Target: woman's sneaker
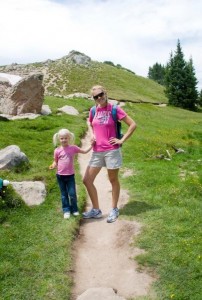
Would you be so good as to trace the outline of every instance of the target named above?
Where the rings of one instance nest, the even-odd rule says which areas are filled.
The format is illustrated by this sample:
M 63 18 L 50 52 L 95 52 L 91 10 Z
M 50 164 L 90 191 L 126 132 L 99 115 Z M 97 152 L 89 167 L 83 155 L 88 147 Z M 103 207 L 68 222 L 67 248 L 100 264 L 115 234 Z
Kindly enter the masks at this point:
M 64 215 L 64 219 L 69 219 L 70 217 L 70 212 L 65 212 Z
M 86 212 L 85 212 L 82 214 L 83 218 L 87 219 L 92 218 L 100 218 L 102 217 L 102 213 L 100 209 L 91 209 L 90 211 Z
M 108 223 L 112 223 L 113 222 L 117 220 L 115 219 L 117 219 L 119 215 L 119 211 L 118 208 L 113 208 L 110 212 L 108 217 L 107 220 Z

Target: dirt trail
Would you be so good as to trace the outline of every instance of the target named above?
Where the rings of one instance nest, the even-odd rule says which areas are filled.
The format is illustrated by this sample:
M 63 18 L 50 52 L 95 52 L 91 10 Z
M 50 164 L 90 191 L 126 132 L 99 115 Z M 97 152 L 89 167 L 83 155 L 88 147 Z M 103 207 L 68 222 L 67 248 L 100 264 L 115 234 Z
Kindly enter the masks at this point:
M 103 218 L 97 219 L 82 220 L 79 235 L 74 245 L 74 259 L 75 263 L 74 270 L 74 281 L 75 285 L 73 291 L 73 299 L 75 299 L 85 291 L 90 288 L 97 287 L 110 287 L 116 290 L 117 294 L 125 298 L 147 295 L 154 279 L 144 272 L 137 271 L 137 264 L 133 259 L 135 255 L 141 253 L 141 250 L 130 246 L 133 236 L 139 233 L 141 227 L 139 223 L 135 222 L 125 221 L 121 217 L 115 222 L 110 224 L 106 222 L 107 215 L 111 207 L 111 186 L 107 178 L 107 171 L 103 168 L 96 178 L 95 184 L 98 191 L 100 207 L 103 213 Z M 79 155 L 79 161 L 81 173 L 83 175 L 89 160 L 91 153 L 84 155 Z M 119 208 L 126 204 L 128 200 L 127 191 L 121 189 L 119 204 Z M 83 147 L 89 145 L 90 133 L 90 128 L 82 143 Z M 87 210 L 91 208 L 91 203 L 88 197 Z

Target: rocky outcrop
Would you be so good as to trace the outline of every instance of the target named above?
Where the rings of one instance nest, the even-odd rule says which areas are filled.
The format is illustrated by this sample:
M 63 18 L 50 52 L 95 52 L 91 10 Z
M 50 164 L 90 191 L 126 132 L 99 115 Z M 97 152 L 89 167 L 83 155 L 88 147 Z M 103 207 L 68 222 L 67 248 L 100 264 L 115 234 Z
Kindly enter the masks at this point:
M 88 65 L 88 64 L 91 60 L 91 58 L 82 53 L 78 52 L 79 51 L 72 50 L 72 52 L 71 50 L 67 56 L 62 57 L 61 61 L 64 60 L 67 62 L 72 62 L 76 64 L 83 65 Z
M 29 162 L 28 161 L 28 159 L 26 155 L 22 152 L 21 151 L 19 147 L 15 145 L 11 145 L 1 150 L 0 151 L 0 170 L 6 169 L 10 169 L 23 163 Z
M 44 88 L 42 84 L 43 80 L 43 74 L 34 74 L 26 77 L 17 82 L 15 85 L 9 88 L 9 91 L 7 90 L 4 97 L 0 101 L 0 109 L 1 113 L 11 115 L 16 115 L 29 113 L 40 114 L 41 112 L 43 102 L 44 98 Z
M 93 100 L 90 95 L 85 93 L 81 93 L 77 92 L 77 93 L 70 94 L 66 96 L 62 97 L 65 99 L 80 98 L 88 99 L 92 99 Z
M 78 51 L 72 50 L 66 55 L 58 59 L 54 60 L 49 59 L 43 62 L 40 62 L 28 64 L 13 64 L 5 66 L 0 66 L 0 78 L 2 73 L 6 73 L 13 76 L 20 76 L 23 78 L 32 74 L 43 74 L 44 95 L 59 97 L 63 97 L 71 93 L 78 92 L 86 92 L 86 84 L 84 84 L 84 87 L 77 89 L 71 77 L 72 71 L 74 72 L 74 68 L 83 69 L 89 69 L 95 62 L 92 61 L 90 57 Z M 1 113 L 1 107 L 0 110 Z

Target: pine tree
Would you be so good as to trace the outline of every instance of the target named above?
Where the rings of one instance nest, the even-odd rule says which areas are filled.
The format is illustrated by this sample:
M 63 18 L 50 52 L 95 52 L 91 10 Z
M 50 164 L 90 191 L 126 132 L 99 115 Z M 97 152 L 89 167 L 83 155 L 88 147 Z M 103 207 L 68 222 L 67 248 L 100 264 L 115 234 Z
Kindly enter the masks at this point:
M 178 39 L 177 47 L 176 51 L 174 55 L 171 53 L 169 62 L 166 67 L 165 84 L 165 88 L 166 86 L 165 92 L 168 98 L 169 104 L 191 110 L 196 110 L 196 107 L 198 95 L 196 90 L 197 80 L 195 76 L 195 73 L 192 59 L 187 63 L 184 58 L 184 55 L 181 48 L 180 42 Z
M 183 102 L 183 108 L 195 111 L 197 107 L 198 97 L 198 93 L 196 87 L 198 82 L 195 76 L 195 72 L 193 64 L 192 57 L 187 64 L 186 69 L 186 97 L 184 97 Z
M 165 69 L 165 67 L 158 63 L 156 63 L 152 66 L 154 67 L 149 67 L 148 78 L 153 80 L 157 82 L 162 85 L 164 85 Z
M 198 97 L 198 105 L 202 107 L 202 88 L 201 90 Z

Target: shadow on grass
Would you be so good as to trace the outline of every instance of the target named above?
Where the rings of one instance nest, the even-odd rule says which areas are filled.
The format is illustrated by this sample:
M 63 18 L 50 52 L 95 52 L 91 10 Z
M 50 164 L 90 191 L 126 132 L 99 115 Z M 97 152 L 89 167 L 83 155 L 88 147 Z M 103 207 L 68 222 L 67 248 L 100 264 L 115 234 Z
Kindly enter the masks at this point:
M 122 215 L 134 216 L 151 210 L 159 209 L 160 207 L 161 206 L 157 206 L 151 205 L 145 202 L 135 201 L 133 202 L 127 203 L 120 211 Z

